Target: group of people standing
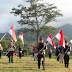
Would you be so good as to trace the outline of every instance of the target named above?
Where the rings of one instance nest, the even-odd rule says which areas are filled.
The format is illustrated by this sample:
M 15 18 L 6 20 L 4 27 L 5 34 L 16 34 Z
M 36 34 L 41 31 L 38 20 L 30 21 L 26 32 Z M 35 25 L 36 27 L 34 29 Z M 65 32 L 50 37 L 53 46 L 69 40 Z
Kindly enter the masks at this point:
M 45 51 L 47 48 L 46 42 L 45 44 L 42 38 L 40 38 L 40 41 L 35 45 L 33 50 L 34 52 L 33 56 L 34 54 L 34 62 L 37 54 L 38 68 L 39 69 L 40 69 L 41 61 L 42 59 L 43 70 L 45 70 Z M 63 57 L 64 59 L 64 63 L 66 68 L 70 67 L 69 66 L 69 59 L 71 47 L 69 46 L 67 41 L 65 41 L 65 48 L 64 48 L 61 46 L 57 45 L 56 47 L 56 51 L 57 61 L 59 61 L 60 59 L 60 64 L 62 60 L 62 64 L 63 62 Z M 16 47 L 13 43 L 12 39 L 10 43 L 8 46 L 9 49 L 6 54 L 7 55 L 9 59 L 9 63 L 12 62 L 13 64 L 13 54 L 14 50 Z M 23 49 L 20 44 L 18 51 L 19 49 L 19 58 L 23 57 L 22 56 L 22 51 Z M 1 44 L 1 41 L 0 44 L 0 59 L 1 57 L 1 56 L 3 48 Z M 49 52 L 49 57 L 51 60 L 51 56 L 52 50 L 50 47 Z
M 6 56 L 8 56 L 9 60 L 9 64 L 10 62 L 13 63 L 13 57 L 14 49 L 16 49 L 16 46 L 14 45 L 12 40 L 11 40 L 8 46 L 8 49 L 5 55 Z M 18 51 L 19 49 L 19 58 L 23 57 L 22 56 L 22 53 L 23 49 L 20 44 Z M 0 59 L 2 55 L 3 48 L 1 44 L 1 41 L 0 44 Z
M 64 61 L 65 67 L 68 68 L 69 66 L 69 59 L 71 48 L 68 44 L 67 40 L 66 42 L 65 40 L 65 48 L 61 46 L 57 45 L 55 51 L 56 51 L 57 61 L 60 61 L 60 64 L 62 61 L 62 64 L 64 59 Z M 38 44 L 36 46 L 35 44 L 34 51 L 35 49 L 34 59 L 35 61 L 35 54 L 38 53 L 37 57 L 38 59 L 38 69 L 40 69 L 40 63 L 42 59 L 43 70 L 45 70 L 45 63 L 44 65 L 45 59 L 45 51 L 47 48 L 46 44 L 44 43 L 42 38 L 40 38 L 40 40 Z M 53 49 L 49 48 L 49 59 L 51 59 L 52 50 Z
M 65 48 L 61 46 L 57 45 L 56 47 L 56 51 L 57 61 L 60 61 L 60 64 L 62 61 L 62 64 L 64 59 L 64 61 L 65 67 L 68 68 L 69 66 L 69 61 L 70 57 L 69 59 L 71 48 L 70 46 L 69 46 L 67 41 L 65 41 Z

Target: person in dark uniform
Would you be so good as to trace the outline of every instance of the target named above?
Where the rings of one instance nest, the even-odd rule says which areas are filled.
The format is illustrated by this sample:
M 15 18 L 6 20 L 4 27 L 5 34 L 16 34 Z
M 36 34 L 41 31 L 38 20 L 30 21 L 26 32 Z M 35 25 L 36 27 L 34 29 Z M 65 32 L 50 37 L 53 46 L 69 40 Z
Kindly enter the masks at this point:
M 18 51 L 19 49 L 19 58 L 23 57 L 22 56 L 22 51 L 23 49 L 20 44 Z
M 12 62 L 13 64 L 13 54 L 14 50 L 16 47 L 14 45 L 12 39 L 9 45 L 8 44 L 9 50 L 8 51 L 9 63 Z
M 0 59 L 1 59 L 3 48 L 1 44 L 1 41 L 0 43 Z
M 45 56 L 44 51 L 46 48 L 46 44 L 44 43 L 42 38 L 40 38 L 40 41 L 37 45 L 37 52 L 39 53 L 37 57 L 38 57 L 38 69 L 40 69 L 40 64 L 42 57 L 43 59 L 43 63 L 42 61 L 43 69 L 44 71 L 45 69 L 45 63 L 44 65 L 45 60 Z M 43 47 L 44 49 L 41 51 L 40 51 Z
M 60 52 L 59 45 L 56 46 L 56 51 L 57 61 L 59 61 L 59 54 Z
M 49 59 L 51 59 L 52 50 L 53 49 L 49 48 Z
M 67 69 L 69 65 L 69 61 L 70 51 L 70 46 L 69 46 L 67 41 L 65 41 L 65 45 L 64 52 L 64 60 L 65 66 Z

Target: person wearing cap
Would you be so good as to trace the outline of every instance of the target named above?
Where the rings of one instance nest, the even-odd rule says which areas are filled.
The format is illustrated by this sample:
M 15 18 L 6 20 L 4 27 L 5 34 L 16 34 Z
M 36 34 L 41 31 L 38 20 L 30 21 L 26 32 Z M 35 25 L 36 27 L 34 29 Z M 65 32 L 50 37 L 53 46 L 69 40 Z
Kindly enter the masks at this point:
M 38 57 L 37 55 L 38 59 L 38 69 L 40 69 L 40 63 L 42 58 L 43 60 L 42 64 L 43 66 L 43 70 L 45 70 L 45 63 L 44 65 L 45 59 L 45 53 L 44 53 L 46 48 L 46 44 L 44 43 L 42 38 L 40 38 L 40 41 L 37 45 L 37 49 Z M 41 51 L 39 50 L 44 49 Z
M 70 50 L 71 47 L 69 46 L 67 41 L 65 41 L 65 45 L 64 52 L 64 59 L 65 67 L 68 68 L 69 64 L 69 62 Z
M 0 59 L 1 59 L 3 48 L 1 44 L 1 41 L 0 43 Z
M 9 63 L 12 62 L 13 64 L 13 54 L 14 50 L 16 47 L 14 45 L 12 40 L 11 40 L 9 45 L 8 46 L 9 50 L 8 51 Z
M 22 53 L 23 49 L 20 44 L 18 51 L 19 49 L 19 58 L 21 58 L 22 57 Z

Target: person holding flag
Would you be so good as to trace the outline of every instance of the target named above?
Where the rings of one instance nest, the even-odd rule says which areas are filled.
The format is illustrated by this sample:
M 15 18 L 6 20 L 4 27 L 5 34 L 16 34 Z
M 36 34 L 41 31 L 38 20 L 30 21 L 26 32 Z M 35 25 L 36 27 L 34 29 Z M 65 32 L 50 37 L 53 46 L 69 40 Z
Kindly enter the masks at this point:
M 65 41 L 65 45 L 64 52 L 64 59 L 65 67 L 68 68 L 69 64 L 69 62 L 70 50 L 71 49 L 70 46 L 69 46 L 67 41 Z
M 65 49 L 65 43 L 64 38 L 63 29 L 60 29 L 62 30 L 58 33 L 57 34 L 55 37 L 59 40 L 59 45 L 64 47 Z
M 19 49 L 19 58 L 23 57 L 22 56 L 22 53 L 23 49 L 20 44 L 18 51 Z M 20 38 L 22 41 L 23 46 L 24 44 L 24 42 L 23 33 L 22 31 L 18 38 Z
M 12 64 L 13 62 L 13 54 L 14 50 L 16 47 L 14 45 L 12 40 L 11 39 L 9 46 L 8 44 L 9 51 L 8 49 L 8 53 L 5 54 L 8 54 L 9 60 L 9 64 L 11 60 Z M 12 37 L 15 42 L 17 41 L 15 31 L 14 32 L 14 27 L 12 26 L 8 32 Z
M 43 65 L 42 63 L 43 67 L 43 70 L 45 70 L 45 63 L 44 65 L 45 59 L 45 53 L 44 52 L 46 51 L 44 51 L 46 48 L 46 44 L 44 43 L 42 38 L 40 38 L 40 42 L 37 44 L 37 48 L 38 56 L 37 55 L 38 59 L 38 69 L 40 69 L 40 62 L 43 57 Z M 41 52 L 40 50 L 43 48 L 43 50 Z
M 65 42 L 64 38 L 63 29 L 60 29 L 62 30 L 58 33 L 57 34 L 55 37 L 59 40 L 59 46 L 60 44 L 59 50 L 63 50 L 64 47 L 65 49 Z M 61 59 L 62 55 L 63 57 L 63 52 L 60 52 L 57 57 L 57 58 L 60 57 L 60 62 L 62 61 L 63 63 L 63 59 Z M 60 47 L 61 47 L 61 48 L 60 49 Z
M 54 48 L 56 49 L 56 47 L 51 34 L 50 34 L 47 39 L 47 40 L 53 47 Z M 51 59 L 51 57 L 52 49 L 50 47 L 49 52 L 49 59 Z
M 14 50 L 16 47 L 14 45 L 12 40 L 11 40 L 9 45 L 8 46 L 9 50 L 8 51 L 9 63 L 12 62 L 13 64 L 13 54 Z

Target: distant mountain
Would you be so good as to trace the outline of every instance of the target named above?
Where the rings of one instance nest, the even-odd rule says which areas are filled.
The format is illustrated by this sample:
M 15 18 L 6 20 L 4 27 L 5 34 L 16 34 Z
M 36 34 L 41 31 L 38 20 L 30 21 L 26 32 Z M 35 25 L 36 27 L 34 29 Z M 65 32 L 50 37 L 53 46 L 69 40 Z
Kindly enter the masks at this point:
M 68 24 L 66 24 L 62 26 L 57 28 L 59 32 L 63 27 L 64 36 L 65 35 L 68 39 L 72 39 L 72 25 Z M 27 41 L 36 41 L 36 34 L 35 36 L 32 32 L 28 31 L 27 33 L 24 33 L 24 40 Z M 11 37 L 7 32 L 7 34 L 4 39 L 6 40 L 10 40 L 11 38 Z M 16 36 L 18 37 L 20 33 L 17 29 L 15 32 L 16 32 Z M 6 33 L 0 33 L 0 38 L 1 40 L 2 36 Z
M 63 28 L 64 35 L 68 37 L 70 39 L 72 39 L 72 25 L 68 24 L 66 24 L 60 27 L 58 27 L 58 31 L 62 29 Z

